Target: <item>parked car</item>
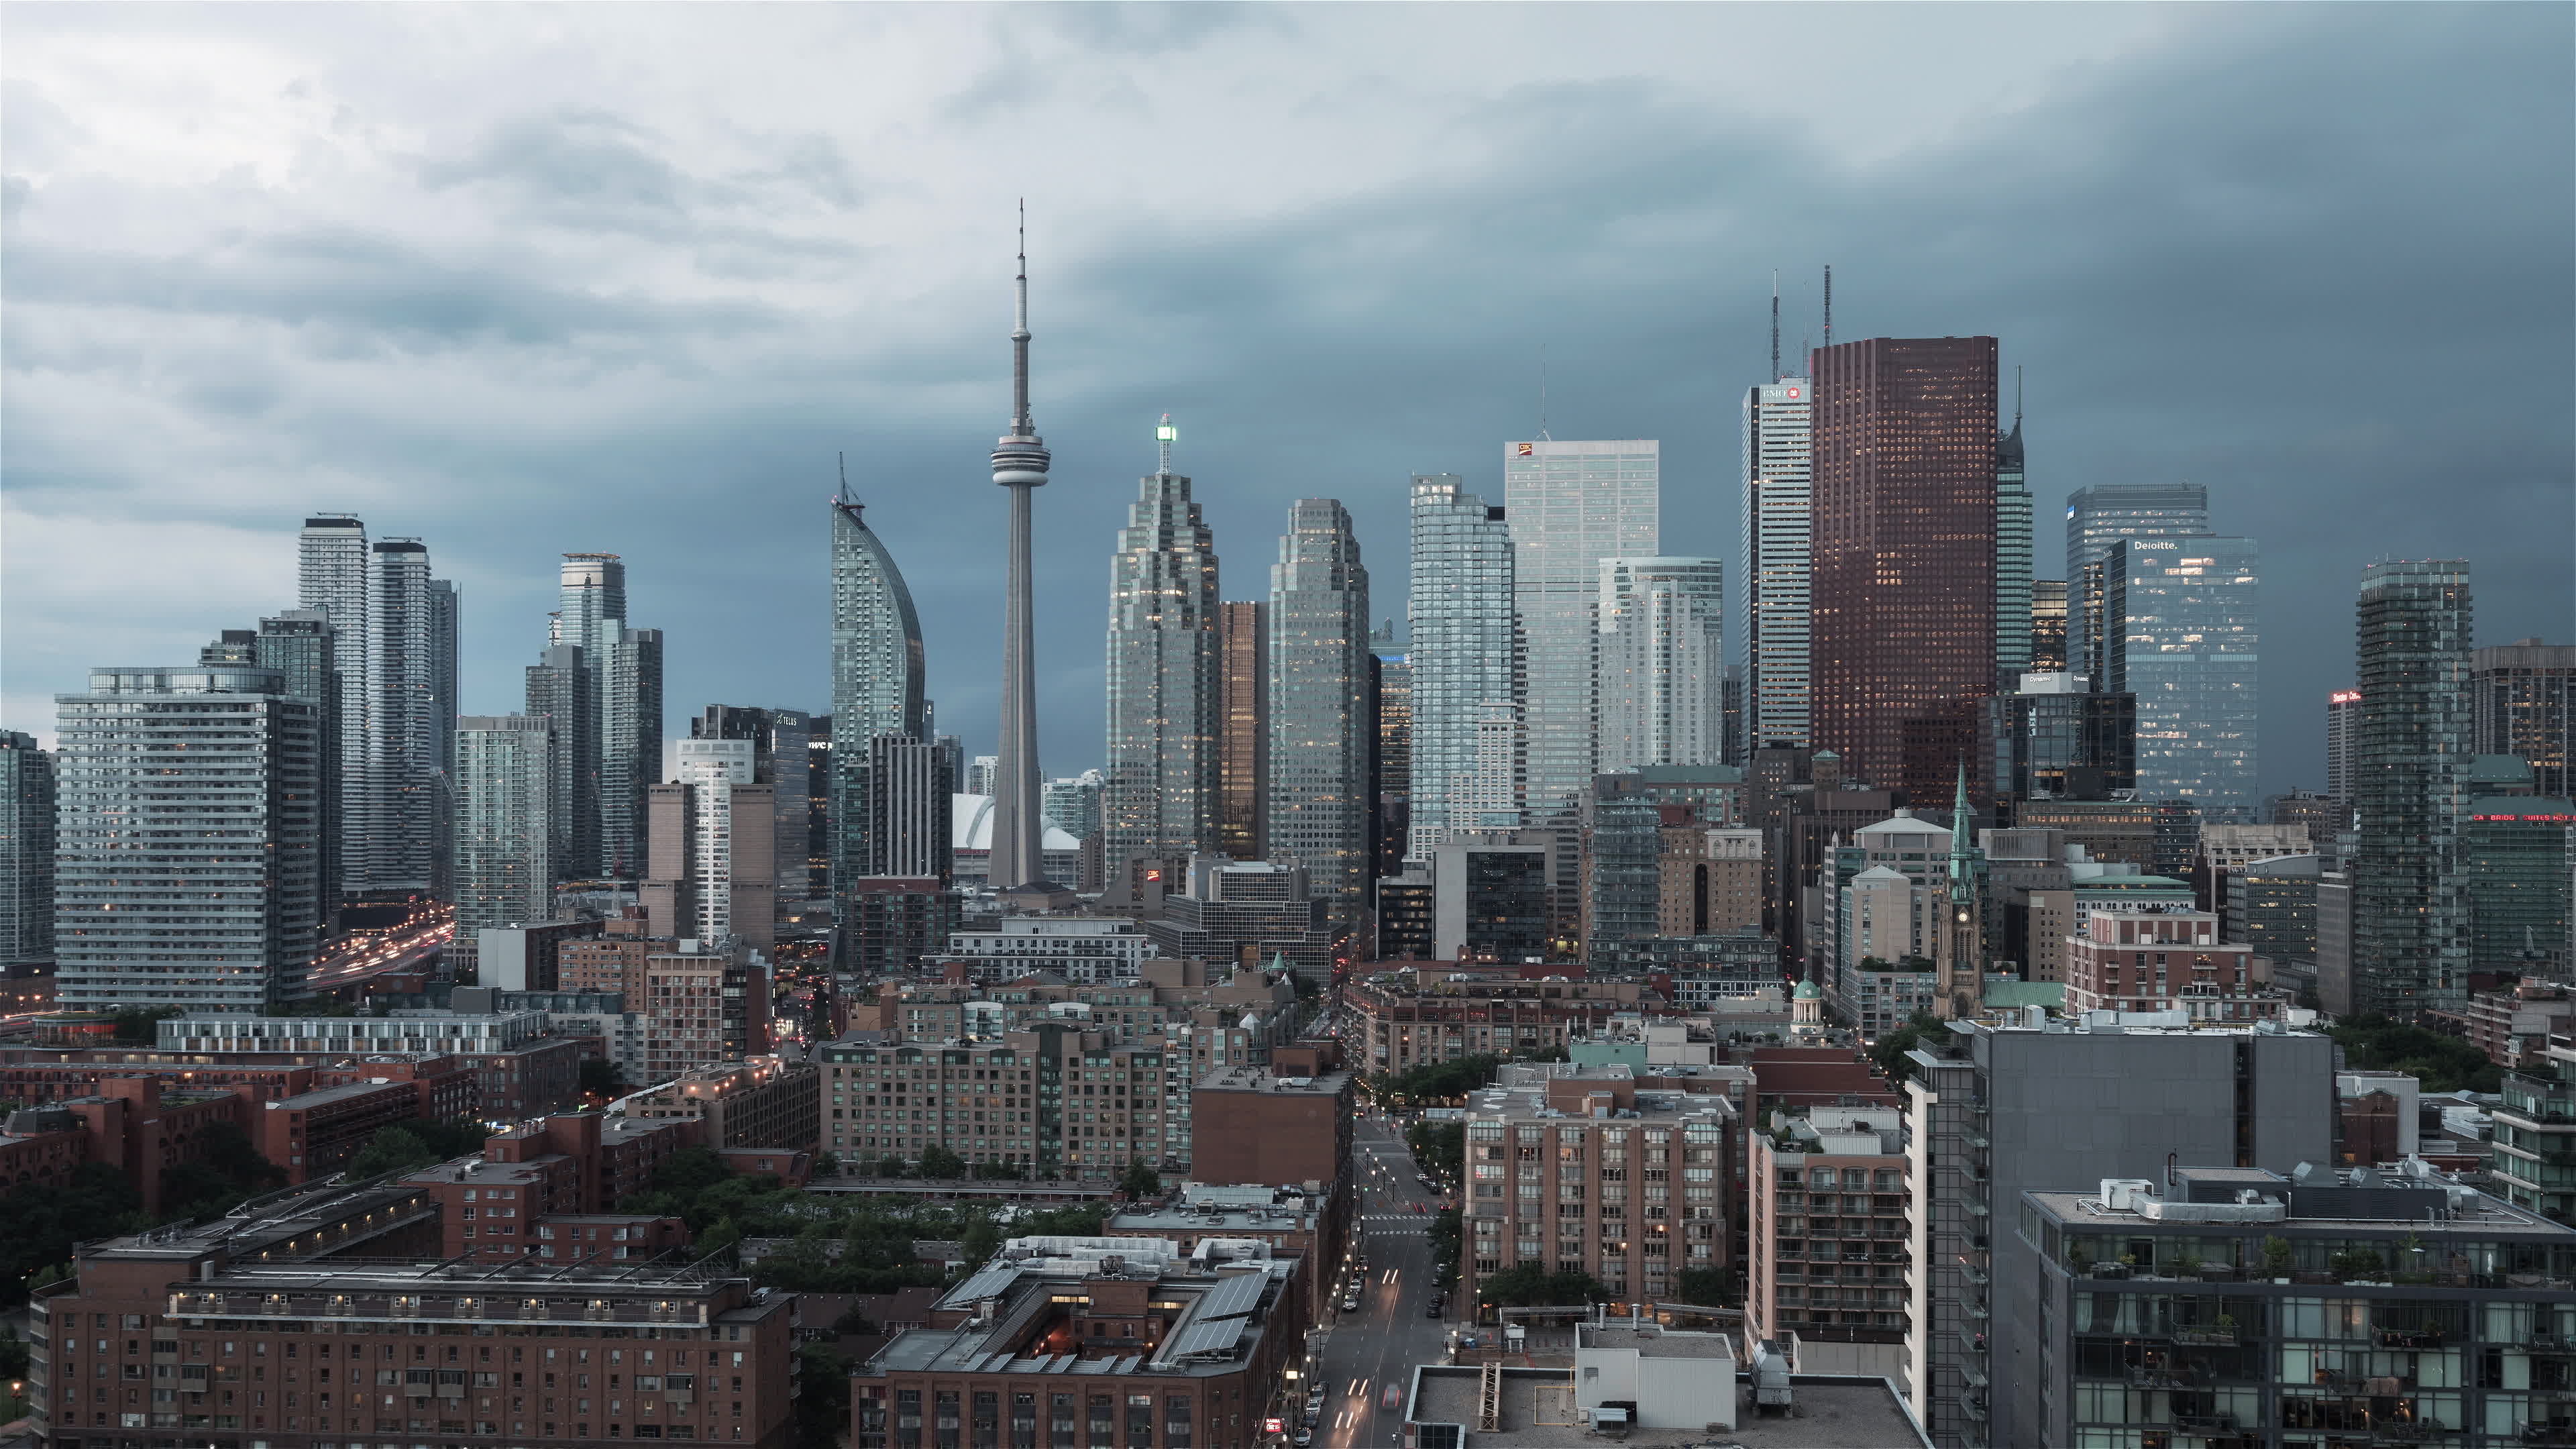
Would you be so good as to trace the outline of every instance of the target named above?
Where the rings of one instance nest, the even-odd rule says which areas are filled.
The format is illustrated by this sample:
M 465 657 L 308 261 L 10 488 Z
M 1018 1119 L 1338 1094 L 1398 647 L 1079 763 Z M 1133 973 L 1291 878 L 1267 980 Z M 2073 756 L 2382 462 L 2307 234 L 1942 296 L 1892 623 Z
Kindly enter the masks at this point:
M 1348 1313 L 1357 1311 L 1360 1305 L 1360 1296 L 1354 1292 L 1344 1296 L 1341 1305 L 1341 1311 Z

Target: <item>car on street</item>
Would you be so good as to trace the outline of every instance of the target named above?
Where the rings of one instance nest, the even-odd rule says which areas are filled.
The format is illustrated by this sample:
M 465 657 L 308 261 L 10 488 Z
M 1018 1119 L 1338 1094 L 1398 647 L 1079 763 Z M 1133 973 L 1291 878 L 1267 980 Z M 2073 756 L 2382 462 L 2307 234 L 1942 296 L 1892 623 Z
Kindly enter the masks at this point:
M 1381 1400 L 1382 1408 L 1390 1411 L 1398 1409 L 1402 1406 L 1404 1395 L 1402 1387 L 1393 1383 L 1385 1387 Z
M 1342 1301 L 1341 1310 L 1346 1313 L 1357 1311 L 1360 1305 L 1360 1297 L 1358 1293 L 1354 1292 L 1345 1295 Z

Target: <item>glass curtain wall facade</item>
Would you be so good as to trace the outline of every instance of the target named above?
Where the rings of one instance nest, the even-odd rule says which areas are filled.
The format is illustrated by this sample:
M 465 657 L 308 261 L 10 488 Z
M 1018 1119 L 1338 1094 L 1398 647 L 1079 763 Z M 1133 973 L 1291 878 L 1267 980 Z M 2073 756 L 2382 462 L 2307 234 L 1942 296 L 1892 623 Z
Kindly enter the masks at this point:
M 1935 740 L 1916 774 L 1946 780 L 1975 732 L 1974 702 L 1995 692 L 1994 643 L 1996 340 L 1990 337 L 1867 340 L 1819 349 L 1814 354 L 1815 397 L 1812 679 L 1814 743 L 1841 755 L 1843 775 L 1885 787 L 1903 782 L 1909 737 Z
M 1369 770 L 1375 726 L 1371 705 L 1368 577 L 1349 513 L 1336 499 L 1304 499 L 1294 503 L 1270 576 L 1268 660 L 1268 852 L 1304 864 L 1312 896 L 1322 901 L 1337 930 L 1356 924 L 1372 872 L 1368 851 L 1374 809 Z
M 0 730 L 0 971 L 15 975 L 23 968 L 53 962 L 57 793 L 54 758 L 26 733 Z
M 585 879 L 597 873 L 598 850 L 596 710 L 591 691 L 593 678 L 577 645 L 554 645 L 543 651 L 539 663 L 528 667 L 525 674 L 526 714 L 549 720 L 549 748 L 554 758 L 548 781 L 552 795 L 547 814 L 553 876 L 559 880 Z
M 1656 440 L 1556 441 L 1542 439 L 1504 445 L 1505 498 L 1514 557 L 1514 587 L 1526 658 L 1524 667 L 1525 815 L 1533 824 L 1573 826 L 1592 775 L 1597 706 L 1594 694 L 1601 562 L 1606 558 L 1651 556 L 1659 549 L 1660 449 Z
M 2102 613 L 2104 582 L 2099 567 L 2112 544 L 2123 538 L 2204 534 L 2210 531 L 2206 488 L 2185 484 L 2111 484 L 2076 490 L 2070 495 L 2067 514 L 2066 580 L 2070 595 L 2070 669 L 2101 685 L 2106 667 Z
M 1601 562 L 1598 603 L 1596 759 L 1600 773 L 1622 772 L 1649 765 L 1719 763 L 1723 753 L 1723 562 L 1712 557 L 1609 558 Z
M 1144 477 L 1113 557 L 1107 636 L 1106 763 L 1103 801 L 1105 866 L 1114 876 L 1130 858 L 1184 858 L 1215 847 L 1220 799 L 1218 561 L 1200 506 L 1191 496 L 1191 479 L 1165 469 Z
M 829 718 L 828 768 L 830 884 L 839 920 L 852 918 L 851 883 L 874 873 L 869 829 L 874 813 L 868 797 L 875 739 L 882 734 L 924 740 L 929 732 L 924 680 L 925 661 L 922 629 L 909 589 L 883 541 L 864 522 L 863 505 L 842 492 L 831 502 L 832 709 Z
M 1521 689 L 1521 648 L 1514 587 L 1515 556 L 1503 509 L 1465 491 L 1458 475 L 1417 475 L 1411 480 L 1408 597 L 1410 690 L 1408 859 L 1428 860 L 1432 846 L 1481 823 L 1467 803 L 1476 791 L 1485 719 L 1495 709 L 1509 717 Z
M 2351 774 L 2359 844 L 2351 867 L 2351 1000 L 2354 1010 L 2410 1019 L 2425 1010 L 2456 1010 L 2465 1003 L 2470 917 L 2461 835 L 2472 754 L 2468 681 L 2473 613 L 2469 566 L 2465 560 L 2387 561 L 2365 568 L 2356 612 L 2360 707 Z
M 1809 378 L 1786 378 L 1748 390 L 1744 406 L 1742 553 L 1737 570 L 1735 665 L 1742 684 L 1743 758 L 1766 746 L 1800 747 L 1810 743 L 1811 507 L 1813 388 Z
M 1220 669 L 1220 801 L 1218 827 L 1220 849 L 1234 859 L 1261 859 L 1267 854 L 1267 831 L 1270 668 L 1269 663 L 1270 604 L 1258 601 L 1224 602 L 1219 607 Z
M 2576 797 L 2576 762 L 2571 762 L 2571 725 L 2576 725 L 2576 645 L 2543 645 L 2536 637 L 2474 651 L 2471 666 L 2476 752 L 2519 756 L 2533 767 L 2535 793 L 2554 798 Z
M 2199 534 L 2185 537 L 2128 537 L 2113 543 L 2102 563 L 2105 582 L 2106 670 L 2101 689 L 2135 696 L 2137 718 L 2136 785 L 2142 799 L 2190 801 L 2212 823 L 2255 823 L 2259 818 L 2256 767 L 2259 630 L 2259 548 L 2251 539 Z
M 1998 689 L 2013 689 L 2020 674 L 2034 669 L 2032 629 L 2034 553 L 2032 500 L 2026 484 L 2021 419 L 2017 415 L 2010 430 L 2001 436 L 1997 444 L 1994 605 Z

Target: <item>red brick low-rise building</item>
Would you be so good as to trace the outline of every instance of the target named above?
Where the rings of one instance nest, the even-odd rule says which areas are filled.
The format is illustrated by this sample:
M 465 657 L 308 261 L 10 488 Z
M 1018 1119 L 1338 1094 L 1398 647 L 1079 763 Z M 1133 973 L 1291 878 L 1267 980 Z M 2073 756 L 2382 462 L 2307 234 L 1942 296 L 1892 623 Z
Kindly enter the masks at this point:
M 334 1173 L 347 1165 L 381 1129 L 419 1118 L 413 1084 L 388 1080 L 355 1082 L 248 1105 L 246 1129 L 260 1154 L 287 1174 L 286 1181 L 293 1185 Z
M 230 1091 L 165 1092 L 161 1081 L 146 1077 L 112 1077 L 97 1081 L 94 1094 L 57 1100 L 10 1116 L 0 1139 L 0 1186 L 13 1187 L 31 1183 L 66 1184 L 82 1164 L 96 1162 L 117 1168 L 141 1195 L 145 1212 L 158 1212 L 163 1202 L 162 1179 L 171 1169 L 206 1158 L 216 1127 L 238 1128 L 246 1101 Z
M 792 1438 L 791 1298 L 734 1278 L 648 1263 L 467 1265 L 426 1257 L 388 1261 L 383 1254 L 427 1248 L 406 1233 L 435 1218 L 437 1203 L 408 1185 L 318 1202 L 292 1201 L 275 1216 L 93 1243 L 80 1252 L 74 1278 L 39 1291 L 31 1311 L 33 1362 L 28 1394 L 34 1427 L 51 1449 L 319 1449 L 365 1443 L 615 1445 L 651 1439 L 778 1449 Z
M 523 1124 L 489 1137 L 481 1154 L 430 1168 L 407 1179 L 441 1204 L 442 1252 L 451 1257 L 490 1261 L 545 1257 L 544 1244 L 570 1240 L 541 1234 L 541 1228 L 569 1216 L 613 1216 L 616 1203 L 648 1186 L 654 1171 L 675 1151 L 699 1144 L 702 1128 L 693 1120 L 652 1121 L 574 1112 Z M 630 1226 L 659 1220 L 630 1218 Z
M 2238 1023 L 2277 1018 L 2286 1002 L 2255 978 L 2251 944 L 2220 941 L 2218 916 L 2213 912 L 2186 909 L 2094 911 L 2084 917 L 2066 943 L 2066 1007 L 2070 1013 L 2098 1010 L 2130 1012 L 2188 1011 L 2195 1020 Z
M 1134 1238 L 1013 1240 L 1001 1258 L 954 1288 L 933 1308 L 930 1326 L 908 1330 L 871 1355 L 853 1374 L 852 1449 L 933 1449 L 946 1445 L 1119 1445 L 1129 1449 L 1244 1449 L 1276 1439 L 1263 1431 L 1303 1350 L 1302 1259 L 1220 1260 L 1212 1254 L 1181 1255 L 1166 1241 Z

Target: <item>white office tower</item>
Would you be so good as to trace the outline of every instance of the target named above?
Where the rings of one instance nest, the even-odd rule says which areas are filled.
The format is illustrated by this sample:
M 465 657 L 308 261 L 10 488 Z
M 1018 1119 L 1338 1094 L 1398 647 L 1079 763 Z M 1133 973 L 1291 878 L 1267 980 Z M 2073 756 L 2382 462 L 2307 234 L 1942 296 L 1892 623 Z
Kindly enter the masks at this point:
M 1267 699 L 1267 845 L 1271 856 L 1294 858 L 1306 867 L 1310 889 L 1338 927 L 1357 922 L 1368 877 L 1370 828 L 1374 809 L 1369 766 L 1376 727 L 1369 684 L 1368 579 L 1349 513 L 1336 499 L 1304 499 L 1294 503 L 1270 578 Z
M 376 721 L 375 676 L 371 670 L 373 573 L 365 524 L 353 515 L 309 515 L 299 538 L 299 602 L 302 608 L 324 611 L 334 632 L 333 659 L 339 677 L 336 752 L 338 819 L 334 840 L 338 859 L 332 875 L 344 896 L 357 891 L 370 876 L 369 856 L 379 831 L 380 800 L 371 786 Z
M 693 738 L 669 740 L 663 752 L 662 781 L 648 788 L 649 868 L 638 890 L 654 935 L 715 941 L 736 940 L 762 948 L 775 940 L 775 785 L 757 781 L 758 743 L 752 739 Z
M 1113 872 L 1134 858 L 1178 859 L 1215 847 L 1219 784 L 1220 641 L 1217 632 L 1217 557 L 1189 478 L 1170 471 L 1171 439 L 1164 437 L 1158 473 L 1144 477 L 1113 557 L 1107 644 L 1106 767 L 1104 797 L 1104 859 Z M 1034 779 L 1028 792 L 1033 806 L 1038 798 Z
M 87 693 L 57 695 L 60 775 L 56 882 L 60 1003 L 74 1010 L 172 1006 L 256 1013 L 303 995 L 323 913 L 320 897 L 322 703 L 287 693 L 283 670 L 218 661 L 169 668 L 111 667 L 92 670 Z
M 1514 551 L 1514 588 L 1526 655 L 1522 694 L 1525 759 L 1525 815 L 1534 825 L 1565 825 L 1575 820 L 1594 773 L 1596 605 L 1603 559 L 1654 555 L 1659 543 L 1659 449 L 1655 440 L 1565 441 L 1507 442 L 1504 461 L 1509 528 Z
M 1599 567 L 1596 770 L 1621 773 L 1649 765 L 1719 764 L 1723 750 L 1723 563 L 1719 559 L 1686 557 L 1606 558 Z
M 1477 811 L 1466 797 L 1476 789 L 1488 707 L 1499 707 L 1508 716 L 1521 692 L 1521 649 L 1514 595 L 1515 557 L 1504 509 L 1465 491 L 1456 474 L 1415 475 L 1410 499 L 1408 620 L 1411 634 L 1412 714 L 1408 859 L 1428 860 L 1431 848 L 1460 830 L 1479 828 Z M 1516 763 L 1498 772 L 1507 790 L 1519 777 Z M 1508 808 L 1516 820 L 1520 801 L 1515 788 Z M 1516 721 L 1503 735 L 1517 742 Z
M 458 931 L 477 931 L 543 921 L 552 918 L 554 767 L 550 721 L 544 716 L 509 715 L 461 717 L 456 733 L 455 907 Z
M 986 796 L 994 794 L 999 761 L 995 755 L 977 755 L 966 767 L 962 792 L 968 794 Z
M 1742 552 L 1737 569 L 1734 656 L 1743 684 L 1741 758 L 1766 745 L 1804 746 L 1810 742 L 1811 458 L 1813 396 L 1809 379 L 1785 376 L 1776 383 L 1749 388 L 1744 405 Z

